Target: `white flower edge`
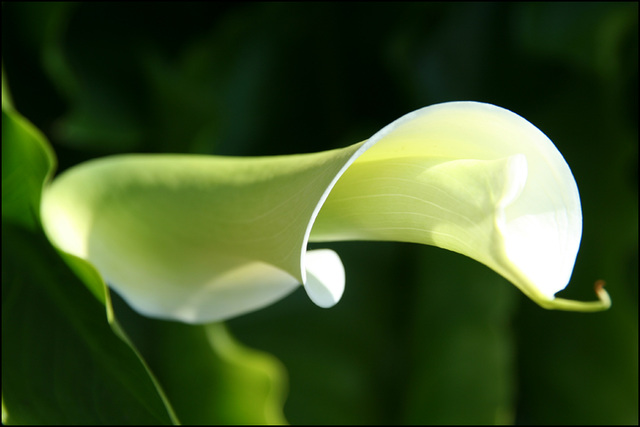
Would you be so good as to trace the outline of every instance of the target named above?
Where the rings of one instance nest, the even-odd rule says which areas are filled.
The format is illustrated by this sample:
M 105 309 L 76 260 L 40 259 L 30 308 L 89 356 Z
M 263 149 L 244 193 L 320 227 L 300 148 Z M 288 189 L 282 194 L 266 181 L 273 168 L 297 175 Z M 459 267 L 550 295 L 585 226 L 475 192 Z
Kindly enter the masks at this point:
M 577 310 L 603 309 L 605 300 L 588 303 L 553 298 L 569 281 L 581 235 L 581 214 L 577 187 L 565 160 L 544 134 L 520 116 L 498 107 L 472 102 L 436 104 L 410 113 L 388 125 L 364 143 L 323 153 L 246 159 L 180 155 L 139 155 L 117 156 L 84 163 L 59 176 L 45 191 L 41 210 L 44 229 L 55 247 L 91 262 L 109 285 L 142 314 L 192 323 L 206 323 L 240 315 L 278 301 L 302 283 L 313 302 L 325 308 L 337 303 L 344 290 L 344 269 L 336 253 L 328 250 L 306 251 L 307 241 L 356 239 L 413 241 L 440 246 L 468 255 L 496 270 L 543 307 Z M 414 207 L 434 228 L 427 237 L 395 231 L 380 235 L 379 216 L 355 225 L 346 220 L 359 205 L 338 199 L 345 188 L 376 192 L 378 186 L 365 183 L 379 164 L 394 166 L 400 158 L 426 162 L 420 183 L 405 185 L 411 191 L 435 188 L 417 196 L 402 194 L 403 200 L 418 201 Z M 441 215 L 447 206 L 429 207 L 429 193 L 439 194 L 434 184 L 452 186 L 452 194 L 469 190 L 479 175 L 489 184 L 454 202 L 453 207 L 478 211 L 481 227 L 459 228 L 475 220 L 464 216 L 449 230 L 437 231 L 451 219 Z M 532 182 L 551 192 L 552 221 L 527 216 L 532 202 L 540 193 Z M 561 240 L 560 260 L 549 257 L 544 236 Z M 416 212 L 382 212 L 397 221 L 416 218 Z M 368 200 L 380 200 L 382 210 L 389 206 L 383 194 L 371 194 Z M 536 269 L 551 262 L 552 274 L 540 275 Z M 531 260 L 527 240 L 533 239 L 536 257 Z M 466 247 L 457 233 L 475 241 Z M 390 179 L 403 179 L 403 168 Z M 546 233 L 538 233 L 541 224 Z
M 494 200 L 492 243 L 484 254 L 461 248 L 458 243 L 440 239 L 399 236 L 394 228 L 392 237 L 379 232 L 371 232 L 371 223 L 361 220 L 359 225 L 369 229 L 362 233 L 354 232 L 353 221 L 346 227 L 328 226 L 311 240 L 397 240 L 435 245 L 467 255 L 485 264 L 509 280 L 543 308 L 576 311 L 599 311 L 608 309 L 612 303 L 600 280 L 594 286 L 598 301 L 585 302 L 556 298 L 555 294 L 564 289 L 570 280 L 580 243 L 582 231 L 582 215 L 577 184 L 566 161 L 550 139 L 539 129 L 522 117 L 504 108 L 480 102 L 462 101 L 432 105 L 407 114 L 388 125 L 375 134 L 355 153 L 332 184 L 337 185 L 328 189 L 319 211 L 326 216 L 332 199 L 358 179 L 345 179 L 357 166 L 389 160 L 425 157 L 426 164 L 432 158 L 449 159 L 429 166 L 434 169 L 458 161 L 463 169 L 476 166 L 482 161 L 491 169 L 490 162 L 502 162 L 502 166 L 490 172 L 501 174 L 504 182 Z M 366 196 L 358 193 L 357 198 L 382 196 L 376 188 L 373 194 Z M 309 230 L 323 228 L 321 223 L 310 224 Z M 346 198 L 339 200 L 344 204 Z

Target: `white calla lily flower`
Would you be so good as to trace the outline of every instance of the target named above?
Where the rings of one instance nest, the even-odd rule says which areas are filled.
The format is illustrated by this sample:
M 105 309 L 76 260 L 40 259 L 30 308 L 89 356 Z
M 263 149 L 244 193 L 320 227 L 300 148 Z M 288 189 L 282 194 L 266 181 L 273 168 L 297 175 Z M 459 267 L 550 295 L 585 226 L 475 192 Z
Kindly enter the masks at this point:
M 409 113 L 387 126 L 366 141 L 345 148 L 312 154 L 248 158 L 190 155 L 119 155 L 87 162 L 66 171 L 45 188 L 41 210 L 44 229 L 52 243 L 61 250 L 93 263 L 106 282 L 136 310 L 148 316 L 198 323 L 218 321 L 261 308 L 284 297 L 302 283 L 313 302 L 324 308 L 338 303 L 345 286 L 345 272 L 337 253 L 327 249 L 306 251 L 308 241 L 367 240 L 389 240 L 429 244 L 464 254 L 494 269 L 543 307 L 585 311 L 605 310 L 611 304 L 605 291 L 598 286 L 599 301 L 583 302 L 554 298 L 569 283 L 583 231 L 579 193 L 570 169 L 552 142 L 532 124 L 508 110 L 478 102 L 454 102 L 434 105 Z

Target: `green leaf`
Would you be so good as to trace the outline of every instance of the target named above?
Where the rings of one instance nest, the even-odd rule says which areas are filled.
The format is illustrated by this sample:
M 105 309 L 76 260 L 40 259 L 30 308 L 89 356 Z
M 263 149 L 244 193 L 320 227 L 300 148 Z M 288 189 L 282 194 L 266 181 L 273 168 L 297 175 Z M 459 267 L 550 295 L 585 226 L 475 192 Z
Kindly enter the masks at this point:
M 127 344 L 114 334 L 105 315 L 105 307 L 94 298 L 65 265 L 41 233 L 27 231 L 15 225 L 3 221 L 2 234 L 2 373 L 3 420 L 7 424 L 172 424 L 172 419 L 159 392 L 144 365 Z
M 32 230 L 39 228 L 39 220 L 40 202 L 43 184 L 50 176 L 55 165 L 55 158 L 51 149 L 44 139 L 42 134 L 13 109 L 5 84 L 4 73 L 3 76 L 2 127 L 2 218 L 20 224 Z
M 3 157 L 2 265 L 3 315 L 2 341 L 3 357 L 3 421 L 8 424 L 122 423 L 171 424 L 171 418 L 161 394 L 143 363 L 132 349 L 114 333 L 107 320 L 104 293 L 106 289 L 100 277 L 86 261 L 64 255 L 94 293 L 93 297 L 65 265 L 41 233 L 38 214 L 43 183 L 50 177 L 55 164 L 55 158 L 44 136 L 12 107 L 3 78 Z
M 193 325 L 151 319 L 140 316 L 116 298 L 114 302 L 116 315 L 157 377 L 181 422 L 188 425 L 199 424 L 286 424 L 282 409 L 286 388 L 286 373 L 280 362 L 271 355 L 246 348 L 233 339 L 223 324 Z

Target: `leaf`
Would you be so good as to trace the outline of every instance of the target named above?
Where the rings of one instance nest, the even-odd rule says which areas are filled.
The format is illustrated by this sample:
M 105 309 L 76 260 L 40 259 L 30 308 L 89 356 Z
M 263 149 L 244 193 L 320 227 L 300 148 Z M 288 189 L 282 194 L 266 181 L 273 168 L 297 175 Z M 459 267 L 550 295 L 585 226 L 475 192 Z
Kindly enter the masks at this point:
M 18 223 L 32 230 L 39 228 L 39 220 L 40 202 L 43 183 L 49 178 L 55 165 L 55 158 L 51 149 L 46 143 L 42 134 L 13 109 L 5 86 L 3 73 L 2 127 L 2 218 Z
M 116 315 L 157 377 L 182 423 L 189 425 L 197 424 L 218 425 L 241 424 L 286 424 L 282 409 L 286 384 L 286 374 L 280 362 L 271 355 L 246 348 L 233 339 L 223 324 L 191 325 L 157 320 L 141 317 L 116 298 L 114 302 Z
M 43 183 L 51 174 L 56 160 L 43 135 L 13 109 L 3 80 L 3 201 L 2 224 L 3 320 L 2 324 L 3 396 L 3 422 L 9 424 L 122 423 L 171 424 L 171 418 L 161 395 L 145 367 L 132 349 L 112 332 L 106 317 L 104 294 L 106 288 L 100 278 L 86 261 L 68 258 L 71 264 L 80 269 L 97 299 L 93 297 L 61 261 L 41 232 L 38 215 Z
M 91 295 L 64 264 L 42 235 L 3 221 L 2 254 L 2 370 L 3 420 L 7 424 L 172 424 L 172 419 L 159 392 L 144 365 L 128 345 L 115 335 L 106 319 L 104 306 Z

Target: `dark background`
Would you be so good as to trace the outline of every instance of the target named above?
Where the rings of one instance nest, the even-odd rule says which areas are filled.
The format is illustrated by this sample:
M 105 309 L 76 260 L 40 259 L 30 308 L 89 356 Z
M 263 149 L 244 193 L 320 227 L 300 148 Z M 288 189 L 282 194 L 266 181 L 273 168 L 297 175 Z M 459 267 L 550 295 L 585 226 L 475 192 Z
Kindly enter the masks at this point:
M 16 108 L 48 136 L 57 154 L 60 170 L 91 158 L 122 152 L 180 152 L 234 155 L 266 155 L 320 151 L 359 142 L 398 117 L 417 108 L 444 101 L 471 100 L 493 103 L 522 115 L 548 135 L 564 155 L 577 180 L 583 206 L 584 234 L 571 284 L 560 296 L 593 300 L 593 281 L 605 278 L 614 306 L 607 312 L 593 314 L 550 312 L 538 307 L 499 276 L 472 260 L 436 248 L 405 244 L 351 242 L 327 245 L 339 251 L 348 274 L 344 299 L 330 311 L 316 308 L 301 290 L 271 307 L 227 322 L 239 341 L 278 356 L 289 372 L 289 395 L 284 412 L 291 423 L 493 423 L 542 424 L 635 424 L 638 420 L 638 3 L 400 3 L 7 3 L 2 4 L 2 62 Z

